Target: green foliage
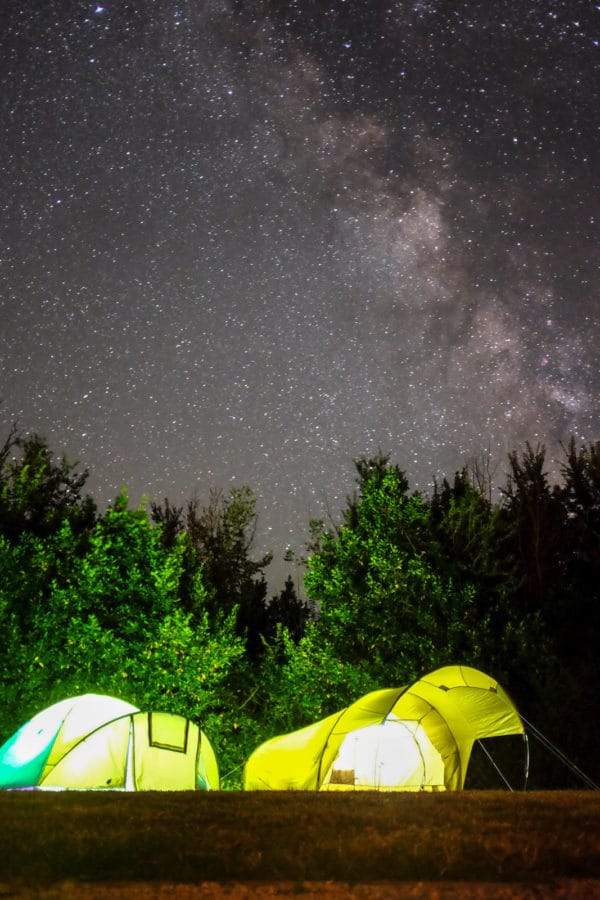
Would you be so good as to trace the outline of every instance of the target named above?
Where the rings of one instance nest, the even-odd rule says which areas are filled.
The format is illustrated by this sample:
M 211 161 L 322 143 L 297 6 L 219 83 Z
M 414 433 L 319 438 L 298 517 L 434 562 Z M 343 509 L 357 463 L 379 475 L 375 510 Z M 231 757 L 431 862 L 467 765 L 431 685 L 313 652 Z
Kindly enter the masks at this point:
M 127 504 L 127 497 L 124 491 L 90 533 L 85 555 L 74 559 L 70 584 L 64 588 L 70 602 L 75 604 L 78 612 L 94 612 L 102 626 L 125 638 L 135 638 L 142 632 L 152 629 L 177 602 L 183 547 L 178 543 L 168 550 L 161 543 L 159 533 L 153 528 L 144 509 L 130 510 Z
M 543 446 L 509 454 L 509 474 L 499 502 L 494 502 L 487 472 L 472 466 L 435 486 L 432 498 L 410 493 L 407 476 L 384 455 L 356 460 L 356 487 L 338 523 L 311 522 L 305 585 L 308 601 L 300 600 L 291 578 L 269 604 L 264 573 L 271 555 L 256 559 L 251 552 L 257 517 L 255 496 L 248 487 L 212 493 L 205 509 L 194 500 L 184 507 L 152 505 L 151 519 L 143 508 L 130 509 L 125 490 L 102 516 L 82 491 L 87 476 L 65 459 L 56 462 L 42 437 L 19 438 L 14 428 L 0 450 L 0 741 L 42 707 L 70 695 L 91 691 L 117 695 L 142 707 L 181 713 L 198 721 L 215 744 L 226 787 L 240 787 L 244 759 L 267 737 L 301 727 L 348 705 L 369 689 L 410 683 L 424 673 L 447 663 L 471 664 L 495 675 L 514 697 L 518 706 L 594 775 L 599 734 L 593 710 L 598 691 L 597 648 L 600 638 L 600 445 L 566 448 L 560 485 L 549 484 Z M 569 711 L 568 722 L 555 700 L 558 694 Z
M 81 492 L 88 477 L 87 470 L 77 473 L 77 463 L 71 463 L 64 455 L 59 462 L 55 462 L 46 441 L 36 433 L 26 437 L 19 436 L 14 426 L 0 450 L 0 533 L 18 541 L 23 530 L 39 536 L 46 536 L 58 530 L 64 520 L 69 520 L 74 528 L 81 531 L 91 526 L 95 520 L 96 506 L 90 496 L 82 497 Z
M 90 532 L 83 551 L 67 520 L 58 533 L 44 540 L 25 534 L 16 546 L 3 538 L 0 547 L 0 616 L 4 641 L 3 670 L 7 686 L 21 684 L 20 695 L 13 691 L 13 703 L 21 709 L 39 708 L 64 697 L 88 691 L 113 694 L 147 708 L 157 708 L 200 718 L 221 704 L 221 686 L 245 651 L 235 632 L 234 614 L 220 619 L 217 629 L 210 628 L 207 611 L 193 621 L 179 603 L 179 586 L 186 544 L 184 537 L 168 549 L 142 509 L 130 510 L 124 492 Z M 207 595 L 198 570 L 192 584 L 197 608 Z M 2 712 L 7 719 L 23 719 L 9 703 Z
M 459 658 L 466 662 L 477 656 L 477 630 L 473 615 L 473 592 L 468 584 L 457 589 L 449 578 L 444 580 L 433 567 L 432 559 L 438 556 L 436 548 L 432 553 L 429 505 L 419 495 L 407 496 L 407 478 L 395 467 L 388 466 L 383 457 L 374 462 L 358 461 L 359 496 L 352 500 L 344 516 L 344 524 L 336 533 L 322 532 L 317 550 L 309 557 L 305 585 L 308 596 L 320 609 L 319 634 L 331 644 L 337 655 L 356 665 L 364 665 L 380 684 L 407 683 L 426 671 Z
M 453 579 L 461 583 L 472 581 L 487 595 L 496 590 L 499 584 L 505 584 L 507 574 L 502 565 L 502 525 L 500 521 L 500 511 L 473 481 L 467 468 L 456 473 L 452 485 L 444 478 L 441 488 L 436 484 L 430 506 L 432 532 L 441 556 L 440 563 L 451 574 Z
M 419 495 L 409 496 L 406 476 L 381 455 L 373 461 L 358 460 L 358 493 L 349 501 L 339 528 L 329 531 L 313 528 L 312 550 L 305 579 L 306 592 L 321 614 L 313 635 L 319 651 L 364 673 L 376 686 L 406 684 L 439 666 L 460 662 L 494 673 L 528 711 L 539 707 L 545 683 L 557 677 L 557 664 L 546 620 L 539 609 L 523 609 L 520 590 L 522 583 L 511 542 L 514 529 L 504 509 L 495 508 L 465 471 L 436 491 L 431 502 Z
M 351 662 L 336 654 L 335 648 L 323 638 L 319 625 L 313 622 L 308 624 L 305 635 L 296 643 L 284 627 L 279 625 L 275 639 L 261 662 L 260 677 L 261 690 L 258 701 L 261 714 L 267 726 L 267 737 L 299 728 L 343 708 L 350 702 L 377 685 L 365 666 Z
M 209 714 L 221 708 L 223 688 L 238 660 L 244 656 L 243 642 L 234 635 L 234 622 L 232 617 L 222 622 L 220 630 L 216 633 L 209 628 L 207 617 L 198 625 L 191 627 L 189 616 L 175 610 L 159 623 L 153 634 L 139 644 L 135 658 L 128 660 L 125 672 L 134 702 L 144 709 L 162 708 L 204 722 Z
M 189 579 L 201 565 L 206 593 L 201 607 L 207 610 L 212 623 L 236 610 L 236 633 L 245 638 L 248 653 L 253 657 L 259 655 L 262 648 L 261 636 L 267 632 L 269 626 L 266 606 L 267 586 L 263 573 L 272 558 L 270 553 L 254 561 L 251 556 L 257 517 L 255 496 L 248 486 L 232 487 L 227 495 L 219 491 L 212 491 L 208 506 L 201 509 L 197 499 L 189 500 L 185 516 L 182 508 L 175 508 L 166 499 L 163 506 L 152 504 L 152 520 L 162 526 L 163 541 L 171 545 L 179 532 L 185 531 L 187 541 L 186 568 Z M 195 610 L 194 598 L 184 590 L 184 601 L 189 609 Z
M 278 627 L 285 627 L 294 641 L 298 642 L 304 633 L 310 617 L 310 609 L 307 603 L 298 597 L 292 578 L 289 575 L 280 594 L 272 598 L 267 611 L 267 637 L 273 637 Z

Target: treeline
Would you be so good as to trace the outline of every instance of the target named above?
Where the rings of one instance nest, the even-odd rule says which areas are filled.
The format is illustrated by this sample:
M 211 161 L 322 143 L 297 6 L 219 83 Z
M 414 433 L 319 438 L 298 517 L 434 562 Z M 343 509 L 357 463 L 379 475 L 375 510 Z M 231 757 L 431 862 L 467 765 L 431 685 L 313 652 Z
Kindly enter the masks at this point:
M 194 499 L 179 507 L 168 500 L 132 509 L 123 491 L 104 513 L 84 490 L 89 473 L 67 459 L 56 460 L 46 441 L 37 435 L 22 436 L 13 427 L 0 450 L 0 742 L 35 712 L 64 697 L 85 692 L 108 693 L 149 709 L 161 709 L 185 715 L 200 722 L 216 745 L 225 786 L 239 786 L 244 758 L 264 739 L 326 716 L 373 688 L 406 684 L 430 670 L 449 663 L 471 664 L 497 677 L 526 715 L 592 777 L 598 779 L 600 496 L 600 444 L 578 447 L 572 439 L 565 449 L 559 484 L 549 482 L 543 446 L 509 454 L 506 481 L 497 492 L 483 464 L 474 464 L 436 486 L 430 497 L 411 492 L 406 474 L 384 455 L 356 460 L 356 486 L 337 522 L 311 521 L 302 601 L 290 578 L 279 595 L 269 598 L 265 574 L 271 555 L 254 558 L 255 498 L 248 486 L 211 494 L 206 507 Z M 567 786 L 568 773 L 534 756 L 533 785 Z

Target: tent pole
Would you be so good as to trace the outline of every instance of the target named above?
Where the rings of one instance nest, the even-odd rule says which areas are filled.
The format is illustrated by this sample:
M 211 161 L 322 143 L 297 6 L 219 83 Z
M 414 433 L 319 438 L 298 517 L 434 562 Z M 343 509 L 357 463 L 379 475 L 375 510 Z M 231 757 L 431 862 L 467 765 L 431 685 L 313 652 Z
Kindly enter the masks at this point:
M 526 791 L 527 789 L 529 773 L 530 757 L 528 734 L 524 729 L 523 736 L 525 750 L 524 777 L 523 791 Z
M 521 717 L 526 724 L 529 730 L 539 741 L 548 750 L 574 774 L 580 778 L 591 790 L 600 790 L 600 787 L 561 751 L 548 740 L 535 726 L 522 716 Z
M 126 791 L 132 791 L 136 789 L 135 783 L 134 760 L 134 731 L 133 716 L 130 716 L 128 735 L 128 742 L 126 760 L 125 785 L 124 786 Z
M 548 750 L 565 766 L 575 775 L 577 775 L 592 791 L 600 791 L 600 786 L 587 775 L 567 756 L 550 742 L 542 733 L 523 716 L 521 717 L 529 729 L 533 736 L 537 738 L 541 745 Z
M 498 766 L 487 749 L 483 745 L 479 739 L 477 742 L 479 746 L 486 756 L 491 764 L 498 774 L 510 792 L 514 792 L 512 787 Z

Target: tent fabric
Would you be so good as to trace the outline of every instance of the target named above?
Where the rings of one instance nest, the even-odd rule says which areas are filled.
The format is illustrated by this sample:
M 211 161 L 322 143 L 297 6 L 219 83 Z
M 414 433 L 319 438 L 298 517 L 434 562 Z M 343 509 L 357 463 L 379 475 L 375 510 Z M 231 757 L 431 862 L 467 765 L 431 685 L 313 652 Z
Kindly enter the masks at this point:
M 39 783 L 50 767 L 82 738 L 100 726 L 129 712 L 136 712 L 138 708 L 122 700 L 98 694 L 86 694 L 63 700 L 43 710 L 22 726 L 0 749 L 0 787 L 29 787 Z
M 180 716 L 159 712 L 141 712 L 131 704 L 98 695 L 88 694 L 58 703 L 34 717 L 0 748 L 0 788 L 37 787 L 43 789 L 204 790 L 219 789 L 219 776 L 216 758 L 209 740 L 196 724 Z
M 459 790 L 463 788 L 473 744 L 477 739 L 524 733 L 524 728 L 516 708 L 501 686 L 490 676 L 466 666 L 446 666 L 420 679 L 411 686 L 373 691 L 338 713 L 296 732 L 274 738 L 260 746 L 248 759 L 244 773 L 244 789 L 249 790 Z
M 336 758 L 323 778 L 320 790 L 374 789 L 381 790 L 418 790 L 443 784 L 444 774 L 444 764 L 441 756 L 429 739 L 420 723 L 401 721 L 392 715 L 381 723 L 366 726 L 351 732 L 343 738 Z

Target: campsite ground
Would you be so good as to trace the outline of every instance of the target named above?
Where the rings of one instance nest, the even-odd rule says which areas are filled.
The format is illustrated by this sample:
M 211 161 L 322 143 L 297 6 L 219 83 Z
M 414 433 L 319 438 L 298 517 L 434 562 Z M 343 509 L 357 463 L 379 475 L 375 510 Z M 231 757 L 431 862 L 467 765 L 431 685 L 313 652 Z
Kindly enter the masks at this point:
M 259 897 L 300 895 L 306 897 L 498 897 L 600 897 L 600 795 L 592 792 L 469 792 L 449 794 L 393 794 L 155 793 L 151 794 L 4 792 L 0 796 L 0 896 L 32 896 L 47 898 L 103 897 Z

